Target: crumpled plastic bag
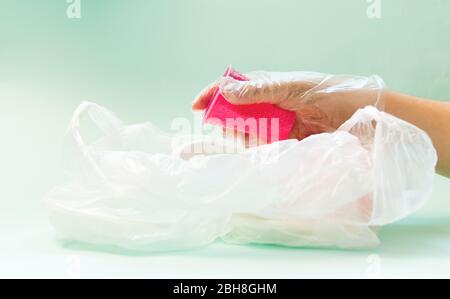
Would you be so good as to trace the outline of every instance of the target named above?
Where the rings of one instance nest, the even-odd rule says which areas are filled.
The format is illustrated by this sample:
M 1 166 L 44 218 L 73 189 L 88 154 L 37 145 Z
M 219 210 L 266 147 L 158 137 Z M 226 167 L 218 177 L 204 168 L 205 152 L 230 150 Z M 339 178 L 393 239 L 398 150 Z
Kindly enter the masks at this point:
M 172 149 L 173 137 L 162 132 L 150 123 L 126 125 L 110 111 L 94 103 L 84 102 L 76 109 L 67 133 L 66 169 L 70 179 L 67 184 L 55 187 L 45 197 L 50 219 L 60 238 L 100 245 L 112 245 L 127 249 L 149 252 L 192 248 L 208 244 L 219 238 L 227 242 L 240 244 L 258 243 L 305 247 L 369 248 L 379 244 L 377 228 L 403 218 L 420 208 L 430 197 L 437 158 L 432 144 L 425 132 L 406 122 L 370 106 L 359 110 L 335 132 L 314 135 L 302 140 L 287 140 L 230 153 L 184 155 L 184 150 L 190 146 Z M 101 130 L 102 136 L 90 143 L 80 130 L 80 119 L 84 114 Z M 211 146 L 224 141 L 219 139 L 196 141 Z

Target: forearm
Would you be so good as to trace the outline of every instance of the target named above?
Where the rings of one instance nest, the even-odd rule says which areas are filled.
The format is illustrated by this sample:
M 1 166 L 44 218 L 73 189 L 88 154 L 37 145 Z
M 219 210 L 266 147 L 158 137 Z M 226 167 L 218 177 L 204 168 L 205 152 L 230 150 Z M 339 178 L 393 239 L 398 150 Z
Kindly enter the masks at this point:
M 390 91 L 385 92 L 385 111 L 413 124 L 425 131 L 430 137 L 438 153 L 438 159 L 437 172 L 443 175 L 450 177 L 450 103 L 423 99 Z

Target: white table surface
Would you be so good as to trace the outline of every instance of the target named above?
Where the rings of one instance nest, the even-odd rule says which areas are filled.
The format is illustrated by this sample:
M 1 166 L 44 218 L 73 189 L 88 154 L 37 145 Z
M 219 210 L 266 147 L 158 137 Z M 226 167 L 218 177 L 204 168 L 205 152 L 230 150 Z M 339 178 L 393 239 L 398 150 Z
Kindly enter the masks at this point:
M 242 246 L 230 245 L 218 242 L 210 246 L 195 250 L 145 255 L 132 255 L 121 252 L 109 252 L 93 251 L 87 246 L 79 244 L 64 245 L 56 240 L 53 228 L 49 225 L 44 208 L 37 202 L 24 211 L 22 206 L 12 204 L 7 208 L 0 211 L 3 224 L 0 228 L 0 277 L 37 278 L 210 278 L 281 278 L 344 277 L 367 278 L 396 277 L 450 277 L 450 219 L 448 207 L 449 180 L 436 176 L 434 196 L 429 205 L 420 212 L 401 222 L 384 228 L 381 233 L 382 245 L 374 250 L 360 251 L 350 251 L 284 248 L 273 246 Z M 436 214 L 436 205 L 445 207 L 441 215 Z

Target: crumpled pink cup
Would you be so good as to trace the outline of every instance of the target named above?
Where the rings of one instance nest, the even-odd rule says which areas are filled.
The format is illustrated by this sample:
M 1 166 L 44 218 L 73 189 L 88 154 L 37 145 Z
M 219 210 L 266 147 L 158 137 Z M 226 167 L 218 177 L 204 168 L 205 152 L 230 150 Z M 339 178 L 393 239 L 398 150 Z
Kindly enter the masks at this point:
M 240 105 L 235 105 L 227 101 L 217 88 L 212 97 L 205 111 L 203 122 L 209 124 L 216 125 L 253 135 L 265 140 L 269 143 L 281 140 L 288 139 L 296 118 L 296 113 L 293 111 L 286 110 L 269 103 L 264 103 Z M 230 65 L 224 73 L 224 77 L 228 76 L 240 81 L 248 81 L 246 77 L 235 70 Z

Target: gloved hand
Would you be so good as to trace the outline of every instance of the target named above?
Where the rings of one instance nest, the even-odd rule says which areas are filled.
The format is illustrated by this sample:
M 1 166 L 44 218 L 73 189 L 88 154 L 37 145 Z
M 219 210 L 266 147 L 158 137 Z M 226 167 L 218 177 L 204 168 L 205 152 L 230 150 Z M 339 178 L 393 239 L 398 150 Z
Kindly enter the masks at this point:
M 383 92 L 385 85 L 382 79 L 376 75 L 368 77 L 341 75 L 337 76 L 311 72 L 269 72 L 259 71 L 246 74 L 250 81 L 239 81 L 229 77 L 222 78 L 203 90 L 194 101 L 191 107 L 195 110 L 202 110 L 206 108 L 217 86 L 225 98 L 233 104 L 249 104 L 266 102 L 274 104 L 288 110 L 296 111 L 297 119 L 289 138 L 296 138 L 300 140 L 310 135 L 335 130 L 358 109 L 370 105 L 376 106 L 379 110 L 383 110 Z

